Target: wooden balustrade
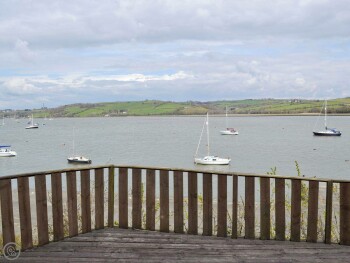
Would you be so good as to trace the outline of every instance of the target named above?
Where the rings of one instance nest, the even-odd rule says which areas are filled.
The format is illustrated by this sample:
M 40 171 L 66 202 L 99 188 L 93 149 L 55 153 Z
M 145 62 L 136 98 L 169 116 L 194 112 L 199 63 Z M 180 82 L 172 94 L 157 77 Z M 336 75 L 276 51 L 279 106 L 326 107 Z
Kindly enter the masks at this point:
M 264 240 L 273 239 L 286 241 L 286 229 L 290 229 L 290 241 L 301 242 L 303 204 L 307 203 L 306 230 L 306 242 L 317 242 L 319 235 L 318 223 L 322 198 L 326 199 L 323 235 L 325 243 L 332 243 L 332 213 L 335 209 L 333 199 L 333 187 L 335 183 L 340 184 L 340 197 L 338 210 L 340 214 L 340 245 L 350 245 L 350 181 L 264 175 L 208 172 L 178 169 L 147 167 L 111 166 L 100 166 L 74 169 L 0 177 L 0 186 L 2 233 L 4 244 L 15 241 L 15 236 L 21 234 L 21 249 L 47 244 L 51 235 L 55 241 L 106 227 L 113 227 L 158 230 L 164 232 L 188 233 L 194 235 L 200 234 L 208 236 L 215 234 L 221 237 L 226 237 L 231 232 L 230 238 L 244 237 L 250 239 L 258 238 Z M 18 212 L 20 226 L 19 230 L 15 229 L 14 217 L 13 190 L 16 182 L 18 193 Z M 35 191 L 36 217 L 37 229 L 33 228 L 32 208 L 30 194 L 32 187 Z M 286 212 L 286 201 L 290 199 L 291 211 L 290 218 Z M 202 191 L 199 191 L 198 177 L 203 178 Z M 308 186 L 307 196 L 302 196 L 302 188 Z M 240 203 L 240 196 L 244 189 L 244 202 Z M 238 228 L 239 223 L 244 221 L 244 230 Z M 145 200 L 143 196 L 143 180 L 145 180 Z M 47 179 L 51 180 L 51 186 L 47 189 Z M 217 182 L 217 191 L 213 191 L 214 182 Z M 184 195 L 184 187 L 187 183 L 187 196 Z M 228 200 L 228 193 L 232 193 L 232 199 Z M 256 218 L 260 218 L 260 224 L 256 225 Z M 244 211 L 244 217 L 240 216 L 239 211 Z M 95 176 L 92 183 L 89 175 Z M 156 191 L 159 187 L 159 196 L 156 196 Z M 271 224 L 274 219 L 274 232 Z M 174 185 L 169 184 L 171 177 Z M 131 190 L 128 186 L 131 179 Z M 47 197 L 51 191 L 51 199 Z M 159 210 L 156 208 L 159 201 Z M 51 207 L 51 213 L 47 210 Z M 52 213 L 52 219 L 48 218 Z M 239 187 L 244 184 L 244 188 Z

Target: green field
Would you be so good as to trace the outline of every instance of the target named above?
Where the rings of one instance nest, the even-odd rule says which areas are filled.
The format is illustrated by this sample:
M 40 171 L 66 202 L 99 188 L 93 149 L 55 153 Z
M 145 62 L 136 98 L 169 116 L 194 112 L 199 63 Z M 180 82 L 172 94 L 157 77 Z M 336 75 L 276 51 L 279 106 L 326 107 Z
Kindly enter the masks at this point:
M 244 100 L 201 102 L 193 101 L 183 102 L 161 101 L 155 100 L 120 102 L 114 102 L 87 104 L 75 104 L 62 106 L 57 108 L 47 109 L 39 109 L 31 111 L 37 117 L 87 117 L 116 116 L 139 116 L 162 115 L 202 115 L 209 111 L 212 114 L 224 114 L 227 106 L 228 114 L 316 114 L 320 113 L 323 107 L 324 100 L 298 100 L 276 99 L 248 99 Z M 333 114 L 350 114 L 350 98 L 342 98 L 328 101 L 328 113 Z M 17 111 L 16 115 L 20 117 L 29 115 L 28 111 Z

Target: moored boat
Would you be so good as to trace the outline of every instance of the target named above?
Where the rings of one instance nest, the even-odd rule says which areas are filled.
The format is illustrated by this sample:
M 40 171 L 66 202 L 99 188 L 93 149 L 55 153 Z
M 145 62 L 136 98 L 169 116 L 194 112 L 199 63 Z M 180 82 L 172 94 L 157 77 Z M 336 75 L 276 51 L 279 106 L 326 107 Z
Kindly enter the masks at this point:
M 341 136 L 342 133 L 338 130 L 335 128 L 328 128 L 327 125 L 327 100 L 325 100 L 324 105 L 324 112 L 325 112 L 324 116 L 325 116 L 324 120 L 325 130 L 317 131 L 313 131 L 313 134 L 316 136 Z
M 9 145 L 0 145 L 0 157 L 13 157 L 17 155 L 17 153 L 15 151 L 11 150 L 11 146 Z

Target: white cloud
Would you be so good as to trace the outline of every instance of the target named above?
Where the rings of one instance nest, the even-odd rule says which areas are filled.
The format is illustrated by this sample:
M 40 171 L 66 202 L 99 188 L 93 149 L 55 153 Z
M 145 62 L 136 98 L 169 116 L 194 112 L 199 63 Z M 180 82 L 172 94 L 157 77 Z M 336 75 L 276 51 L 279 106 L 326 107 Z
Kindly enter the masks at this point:
M 324 0 L 246 1 L 206 0 L 162 1 L 122 0 L 33 1 L 16 0 L 2 2 L 0 12 L 0 93 L 2 101 L 13 107 L 40 104 L 38 100 L 46 100 L 48 105 L 57 105 L 75 102 L 140 99 L 150 98 L 182 100 L 203 100 L 271 97 L 302 97 L 306 98 L 350 96 L 348 85 L 350 81 L 350 11 L 347 0 L 331 1 Z M 30 102 L 23 99 L 32 96 Z

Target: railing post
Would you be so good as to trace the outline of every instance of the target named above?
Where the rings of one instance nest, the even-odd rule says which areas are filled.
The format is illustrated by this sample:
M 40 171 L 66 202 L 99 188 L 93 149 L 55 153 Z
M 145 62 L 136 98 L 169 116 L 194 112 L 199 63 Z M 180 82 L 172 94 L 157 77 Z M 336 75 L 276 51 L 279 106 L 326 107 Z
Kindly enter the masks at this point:
M 236 175 L 232 175 L 232 182 L 233 180 L 232 187 L 232 228 L 232 233 L 231 237 L 234 239 L 237 239 L 238 235 L 237 231 L 238 217 L 238 176 Z
M 147 169 L 146 174 L 146 229 L 149 230 L 154 231 L 155 229 L 155 170 L 153 170 Z
M 17 179 L 18 185 L 18 196 L 19 214 L 20 218 L 21 240 L 21 246 L 22 250 L 24 250 L 33 247 L 32 233 L 31 210 L 30 206 L 29 183 L 29 178 L 27 177 L 22 177 Z
M 248 239 L 254 239 L 255 237 L 255 177 L 252 177 L 248 176 L 250 177 L 245 177 L 245 227 L 245 238 Z
M 300 240 L 301 214 L 301 180 L 292 180 L 291 204 L 291 241 L 299 242 Z
M 12 191 L 12 188 L 11 179 L 1 179 L 0 182 L 0 187 L 1 207 L 2 229 L 3 239 L 3 243 L 4 245 L 11 242 L 15 242 L 14 220 L 13 213 Z
M 51 174 L 51 178 L 52 200 L 52 205 L 53 225 L 53 229 L 54 241 L 58 241 L 64 239 L 63 214 L 62 193 L 62 182 L 61 173 L 56 172 L 58 173 L 55 173 Z
M 260 238 L 263 240 L 269 240 L 270 238 L 270 178 L 260 178 L 260 231 Z
M 198 235 L 198 200 L 197 179 L 197 173 L 192 172 L 188 172 L 188 234 Z
M 217 207 L 218 205 L 217 214 L 218 218 L 217 225 L 217 236 L 222 237 L 226 237 L 227 235 L 227 176 L 225 175 L 218 175 L 218 202 Z
M 160 231 L 163 232 L 169 232 L 169 171 L 165 170 L 160 170 Z
M 307 232 L 307 242 L 317 242 L 317 238 L 318 208 L 318 202 L 319 186 L 319 182 L 317 181 L 309 181 L 309 188 L 308 207 L 308 211 Z
M 114 225 L 114 184 L 115 172 L 114 174 L 115 168 L 112 164 L 109 168 L 108 185 L 108 227 L 112 228 Z
M 350 245 L 350 183 L 340 183 L 340 244 L 343 245 Z
M 286 225 L 285 208 L 285 179 L 280 178 L 276 178 L 275 181 L 275 214 L 276 234 L 276 240 L 283 241 L 285 240 L 285 229 Z
M 36 212 L 37 218 L 38 238 L 38 245 L 40 246 L 49 243 L 48 224 L 47 198 L 46 176 L 47 175 L 39 175 L 35 176 L 35 181 L 36 203 Z
M 183 233 L 184 231 L 184 224 L 183 219 L 184 221 L 183 210 L 183 172 L 179 171 L 174 171 L 174 232 L 177 233 Z
M 126 168 L 119 168 L 119 224 L 120 228 L 124 228 L 127 229 L 128 227 L 128 169 Z
M 91 230 L 91 203 L 90 182 L 90 170 L 84 170 L 80 172 L 81 182 L 81 196 L 82 224 L 82 231 L 83 233 L 90 232 Z
M 95 169 L 95 229 L 103 229 L 104 227 L 104 172 L 103 168 L 98 168 L 100 169 Z
M 212 174 L 204 173 L 203 173 L 203 235 L 206 236 L 211 236 L 212 234 L 212 224 L 213 226 L 212 219 L 213 221 L 212 212 Z
M 70 237 L 74 236 L 78 234 L 78 230 L 77 199 L 76 178 L 76 171 L 66 172 L 67 191 L 68 217 L 68 221 L 69 235 Z
M 332 217 L 332 212 L 333 194 L 333 181 L 327 181 L 326 200 L 326 207 L 325 226 L 325 242 L 326 244 L 330 244 L 331 243 L 331 239 Z
M 140 229 L 142 228 L 141 221 L 141 211 L 142 207 L 141 200 L 141 169 L 137 168 L 133 168 L 132 171 L 132 227 L 135 229 Z

